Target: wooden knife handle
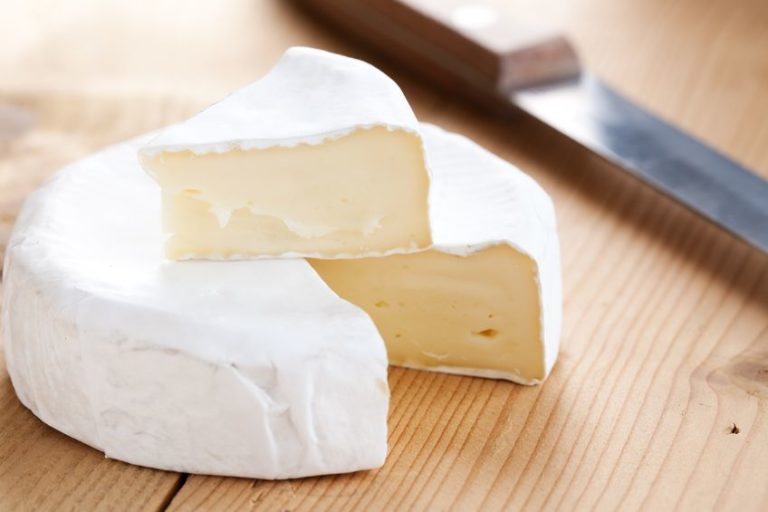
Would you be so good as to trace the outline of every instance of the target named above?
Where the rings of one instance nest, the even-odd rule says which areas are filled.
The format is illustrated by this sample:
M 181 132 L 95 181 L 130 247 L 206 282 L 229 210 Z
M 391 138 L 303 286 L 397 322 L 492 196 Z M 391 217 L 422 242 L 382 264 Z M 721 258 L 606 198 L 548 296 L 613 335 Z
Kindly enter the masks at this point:
M 514 21 L 511 13 L 494 4 L 457 0 L 294 0 L 317 15 L 369 45 L 395 62 L 405 65 L 443 87 L 475 98 L 508 96 L 511 91 L 536 84 L 568 78 L 579 74 L 579 62 L 573 47 L 565 37 L 555 31 L 523 25 Z

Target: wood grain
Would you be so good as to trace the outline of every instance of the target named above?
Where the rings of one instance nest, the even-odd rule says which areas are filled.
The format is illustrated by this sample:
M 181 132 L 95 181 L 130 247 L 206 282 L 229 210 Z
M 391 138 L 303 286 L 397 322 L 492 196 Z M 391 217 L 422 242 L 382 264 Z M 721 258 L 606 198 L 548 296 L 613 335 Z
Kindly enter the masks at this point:
M 555 198 L 563 250 L 565 321 L 561 358 L 546 385 L 532 388 L 496 381 L 391 369 L 390 456 L 379 471 L 280 482 L 179 475 L 143 469 L 108 460 L 40 423 L 17 402 L 4 369 L 0 375 L 0 509 L 131 508 L 185 510 L 323 510 L 478 509 L 767 510 L 768 498 L 768 259 L 541 125 L 522 117 L 502 122 L 435 92 L 384 64 L 402 86 L 420 118 L 466 134 L 530 172 Z M 229 90 L 259 77 L 289 44 L 309 44 L 377 61 L 313 23 L 285 2 L 240 0 L 205 4 L 193 11 L 178 0 L 159 1 L 149 10 L 132 2 L 71 1 L 65 13 L 51 0 L 2 5 L 0 57 L 0 247 L 25 194 L 63 164 L 104 145 L 182 119 Z M 579 49 L 584 63 L 627 95 L 768 177 L 768 4 L 762 0 L 728 1 L 500 0 L 527 22 L 543 16 L 564 28 Z
M 183 482 L 182 475 L 143 468 L 107 459 L 100 453 L 50 428 L 32 415 L 17 399 L 5 368 L 4 357 L 0 352 L 0 489 L 0 510 L 160 510 L 168 504 Z M 148 101 L 84 99 L 65 95 L 51 94 L 42 98 L 22 95 L 3 95 L 0 102 L 14 107 L 0 107 L 0 121 L 7 139 L 0 142 L 0 253 L 23 197 L 32 190 L 49 174 L 61 166 L 112 140 L 115 133 L 124 138 L 152 127 L 150 118 L 143 114 L 137 119 L 130 113 L 151 111 L 159 106 Z
M 0 510 L 158 510 L 165 506 L 177 491 L 180 483 L 180 475 L 152 470 L 105 459 L 102 454 L 46 426 L 22 406 L 15 396 L 7 373 L 3 371 L 0 381 Z M 4 364 L 4 359 L 0 354 L 0 362 Z

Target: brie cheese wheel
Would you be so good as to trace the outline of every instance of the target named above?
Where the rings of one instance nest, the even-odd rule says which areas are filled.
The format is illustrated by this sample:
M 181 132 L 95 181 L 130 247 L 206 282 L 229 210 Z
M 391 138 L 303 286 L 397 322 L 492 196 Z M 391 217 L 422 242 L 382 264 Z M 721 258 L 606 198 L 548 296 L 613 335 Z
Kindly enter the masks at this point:
M 348 258 L 412 252 L 431 246 L 428 213 L 429 177 L 416 118 L 398 86 L 385 74 L 365 62 L 314 49 L 297 47 L 288 50 L 268 75 L 261 80 L 238 91 L 185 122 L 166 129 L 139 151 L 142 165 L 162 187 L 166 254 L 171 259 L 237 259 L 308 256 L 323 258 Z
M 112 148 L 66 168 L 28 199 L 19 217 L 6 254 L 3 289 L 4 346 L 9 373 L 20 401 L 44 422 L 114 458 L 131 463 L 173 471 L 272 479 L 354 471 L 381 466 L 385 458 L 388 399 L 386 350 L 375 326 L 364 312 L 334 295 L 305 260 L 173 263 L 163 259 L 160 223 L 160 191 L 136 162 L 136 150 L 146 139 Z
M 311 260 L 314 267 L 327 283 L 342 297 L 366 310 L 376 323 L 386 342 L 390 363 L 414 368 L 505 379 L 524 384 L 540 383 L 548 374 L 558 354 L 562 309 L 559 247 L 553 202 L 536 182 L 513 166 L 464 137 L 446 132 L 434 126 L 423 124 L 422 129 L 432 176 L 431 207 L 432 234 L 435 246 L 427 252 L 357 260 Z

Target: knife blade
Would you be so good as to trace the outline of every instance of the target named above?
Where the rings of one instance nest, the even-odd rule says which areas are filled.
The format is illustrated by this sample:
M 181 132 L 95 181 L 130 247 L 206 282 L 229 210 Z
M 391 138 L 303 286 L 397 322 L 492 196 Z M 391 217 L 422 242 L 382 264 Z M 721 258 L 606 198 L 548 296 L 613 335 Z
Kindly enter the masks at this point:
M 762 251 L 768 254 L 768 182 L 707 145 L 648 112 L 615 91 L 580 66 L 576 52 L 565 37 L 549 29 L 520 25 L 505 11 L 487 4 L 457 0 L 293 0 L 310 12 L 373 47 L 385 56 L 415 71 L 449 93 L 462 96 L 478 105 L 493 111 L 515 108 L 524 111 Z

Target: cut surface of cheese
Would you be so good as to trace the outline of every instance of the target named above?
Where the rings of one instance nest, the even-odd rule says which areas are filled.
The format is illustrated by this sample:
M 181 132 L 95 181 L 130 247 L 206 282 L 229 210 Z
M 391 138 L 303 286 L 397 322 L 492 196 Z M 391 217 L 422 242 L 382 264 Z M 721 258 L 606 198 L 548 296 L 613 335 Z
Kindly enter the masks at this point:
M 379 70 L 361 61 L 310 48 L 290 48 L 265 78 L 236 92 L 186 122 L 165 129 L 139 152 L 142 165 L 163 189 L 164 230 L 167 234 L 166 255 L 172 259 L 246 259 L 262 257 L 286 257 L 349 258 L 413 252 L 429 247 L 431 240 L 428 215 L 429 175 L 415 117 L 399 87 Z
M 422 129 L 433 179 L 430 201 L 434 248 L 426 252 L 356 260 L 310 260 L 323 279 L 342 297 L 366 310 L 376 323 L 386 342 L 390 363 L 415 368 L 506 379 L 525 384 L 541 383 L 552 367 L 558 351 L 562 308 L 559 250 L 553 205 L 544 191 L 527 175 L 464 137 L 446 132 L 434 126 L 423 124 Z
M 109 149 L 65 169 L 28 199 L 15 227 L 6 255 L 3 290 L 4 349 L 11 380 L 22 403 L 47 424 L 105 453 L 108 457 L 150 467 L 184 472 L 273 479 L 353 471 L 381 466 L 386 453 L 386 420 L 388 400 L 386 351 L 377 329 L 364 312 L 335 295 L 304 259 L 224 262 L 170 262 L 162 258 L 162 235 L 160 229 L 160 190 L 136 163 L 135 152 L 146 139 Z

